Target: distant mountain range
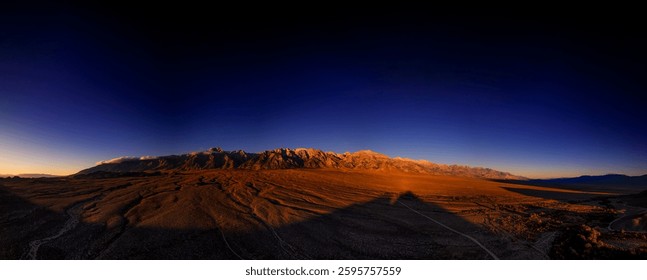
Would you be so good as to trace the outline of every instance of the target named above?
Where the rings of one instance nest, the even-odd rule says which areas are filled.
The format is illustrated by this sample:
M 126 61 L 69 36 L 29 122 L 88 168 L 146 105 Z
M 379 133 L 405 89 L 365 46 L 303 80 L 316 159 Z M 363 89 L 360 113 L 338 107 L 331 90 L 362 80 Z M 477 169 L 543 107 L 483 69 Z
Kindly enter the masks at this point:
M 161 171 L 180 171 L 214 169 L 236 169 L 259 170 L 273 169 L 320 168 L 355 170 L 370 170 L 389 171 L 484 178 L 491 179 L 522 180 L 527 178 L 488 168 L 438 164 L 423 160 L 415 160 L 397 157 L 391 158 L 385 155 L 368 150 L 351 153 L 342 153 L 326 152 L 316 149 L 307 148 L 289 149 L 284 148 L 266 151 L 259 153 L 249 153 L 241 150 L 233 151 L 225 151 L 220 148 L 213 148 L 204 152 L 197 152 L 186 154 L 155 157 L 125 157 L 99 162 L 97 166 L 80 171 L 77 175 L 85 175 L 97 172 L 138 172 Z
M 607 174 L 609 175 L 589 176 L 589 175 L 577 177 L 569 178 L 543 179 L 544 180 L 529 180 L 530 183 L 540 184 L 561 185 L 570 185 L 593 186 L 607 186 L 611 185 L 628 187 L 641 186 L 647 186 L 647 175 L 637 176 L 630 176 L 619 174 Z
M 31 173 L 26 173 L 24 174 L 19 174 L 15 175 L 11 174 L 0 174 L 0 177 L 12 177 L 17 176 L 23 178 L 43 178 L 62 177 L 58 175 L 45 174 Z

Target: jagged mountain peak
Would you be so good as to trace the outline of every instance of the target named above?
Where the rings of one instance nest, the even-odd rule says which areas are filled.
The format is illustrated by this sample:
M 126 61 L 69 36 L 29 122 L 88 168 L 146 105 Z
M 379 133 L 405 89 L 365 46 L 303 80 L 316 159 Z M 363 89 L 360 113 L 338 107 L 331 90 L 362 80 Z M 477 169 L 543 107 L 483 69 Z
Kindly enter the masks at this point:
M 225 151 L 220 147 L 213 147 L 215 148 L 211 148 L 207 151 L 214 153 L 220 153 Z

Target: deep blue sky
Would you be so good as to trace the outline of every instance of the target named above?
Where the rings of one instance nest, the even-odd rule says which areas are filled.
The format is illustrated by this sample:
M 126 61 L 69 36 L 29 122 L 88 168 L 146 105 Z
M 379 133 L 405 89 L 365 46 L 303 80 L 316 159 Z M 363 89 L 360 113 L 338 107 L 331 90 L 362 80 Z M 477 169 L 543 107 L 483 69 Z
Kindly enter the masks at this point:
M 444 163 L 485 166 L 531 177 L 554 177 L 610 173 L 647 174 L 647 103 L 644 99 L 647 87 L 647 44 L 644 18 L 624 12 L 592 13 L 586 16 L 570 13 L 506 14 L 483 11 L 409 9 L 361 10 L 316 10 L 297 14 L 224 8 L 172 7 L 162 12 L 145 7 L 80 6 L 68 4 L 36 4 L 0 8 L 0 173 L 37 173 L 69 174 L 90 166 L 98 161 L 121 156 L 178 154 L 218 146 L 231 150 L 259 151 L 281 147 L 311 147 L 339 152 L 369 149 L 387 154 Z

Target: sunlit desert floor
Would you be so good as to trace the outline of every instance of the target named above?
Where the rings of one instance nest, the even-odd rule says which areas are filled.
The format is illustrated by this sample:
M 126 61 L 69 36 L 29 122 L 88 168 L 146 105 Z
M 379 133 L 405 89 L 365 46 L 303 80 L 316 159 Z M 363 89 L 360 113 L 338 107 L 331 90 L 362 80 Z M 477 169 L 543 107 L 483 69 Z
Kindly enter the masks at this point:
M 215 170 L 162 174 L 157 176 L 96 179 L 61 178 L 39 179 L 0 179 L 0 258 L 7 259 L 477 259 L 647 258 L 647 238 L 645 232 L 647 221 L 647 194 L 617 190 L 543 187 L 468 178 L 397 173 L 300 169 L 296 170 Z

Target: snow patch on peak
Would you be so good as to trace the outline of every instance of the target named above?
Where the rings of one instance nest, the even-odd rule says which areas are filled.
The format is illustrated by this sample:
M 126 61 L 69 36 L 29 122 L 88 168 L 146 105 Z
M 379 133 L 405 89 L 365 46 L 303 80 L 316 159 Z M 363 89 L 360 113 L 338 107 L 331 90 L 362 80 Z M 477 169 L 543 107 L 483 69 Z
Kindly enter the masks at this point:
M 125 156 L 121 156 L 123 157 L 119 157 L 107 160 L 96 162 L 96 165 L 109 164 L 116 164 L 130 161 L 147 160 L 157 159 L 159 157 L 153 156 L 145 156 L 137 157 Z
M 96 165 L 109 164 L 113 164 L 120 163 L 128 161 L 138 160 L 138 158 L 137 157 L 123 156 L 121 157 L 119 157 L 107 160 L 96 162 Z
M 418 163 L 425 164 L 436 164 L 427 160 L 421 159 L 415 159 L 403 157 L 395 157 L 392 159 L 397 160 L 406 161 Z
M 386 157 L 385 155 L 377 152 L 375 152 L 371 150 L 361 150 L 354 153 L 352 154 L 361 154 L 368 155 L 379 156 Z
M 159 157 L 155 156 L 142 156 L 138 159 L 141 160 L 151 160 L 156 159 Z

